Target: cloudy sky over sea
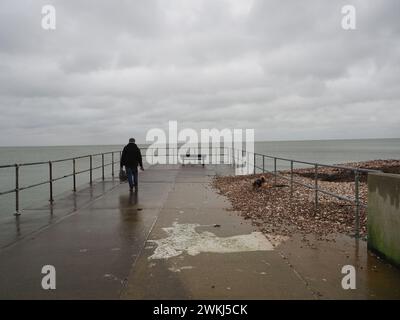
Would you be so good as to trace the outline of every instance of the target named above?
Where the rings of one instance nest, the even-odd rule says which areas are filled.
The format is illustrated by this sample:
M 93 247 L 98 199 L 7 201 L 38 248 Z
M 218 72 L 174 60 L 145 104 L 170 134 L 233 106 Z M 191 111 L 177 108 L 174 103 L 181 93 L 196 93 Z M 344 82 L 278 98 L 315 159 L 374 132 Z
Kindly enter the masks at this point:
M 0 145 L 122 144 L 131 135 L 142 142 L 148 130 L 155 127 L 166 128 L 169 120 L 177 120 L 180 128 L 255 128 L 256 140 L 277 140 L 400 137 L 400 0 L 353 0 L 349 1 L 303 0 L 142 0 L 138 1 L 106 0 L 55 1 L 1 0 L 0 6 Z M 41 25 L 42 7 L 47 3 L 56 8 L 56 30 L 44 30 Z M 351 3 L 356 9 L 356 30 L 343 30 L 341 7 Z

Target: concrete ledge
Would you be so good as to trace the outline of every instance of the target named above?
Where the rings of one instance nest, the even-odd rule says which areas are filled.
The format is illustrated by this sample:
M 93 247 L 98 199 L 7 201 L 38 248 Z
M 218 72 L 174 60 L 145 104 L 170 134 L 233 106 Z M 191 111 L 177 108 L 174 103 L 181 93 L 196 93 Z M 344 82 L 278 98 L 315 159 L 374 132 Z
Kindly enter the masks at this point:
M 400 266 L 400 175 L 394 174 L 374 173 L 368 175 L 368 248 L 382 256 L 395 265 Z

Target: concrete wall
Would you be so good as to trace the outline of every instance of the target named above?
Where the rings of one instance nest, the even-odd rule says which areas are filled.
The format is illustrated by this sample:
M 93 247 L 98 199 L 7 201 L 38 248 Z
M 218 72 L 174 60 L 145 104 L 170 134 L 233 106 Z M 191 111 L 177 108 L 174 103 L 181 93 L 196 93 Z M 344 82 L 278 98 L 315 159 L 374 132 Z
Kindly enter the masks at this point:
M 396 265 L 400 266 L 400 175 L 396 174 L 390 174 L 376 173 L 368 175 L 368 247 L 379 254 L 383 256 Z

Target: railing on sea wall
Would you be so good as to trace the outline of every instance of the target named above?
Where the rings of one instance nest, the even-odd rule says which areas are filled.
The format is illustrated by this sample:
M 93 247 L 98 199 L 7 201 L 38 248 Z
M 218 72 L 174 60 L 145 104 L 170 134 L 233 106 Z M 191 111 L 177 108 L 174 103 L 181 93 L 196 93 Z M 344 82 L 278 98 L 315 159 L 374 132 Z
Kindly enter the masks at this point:
M 329 165 L 279 157 L 230 148 L 222 147 L 209 149 L 209 156 L 219 160 L 223 159 L 223 163 L 232 165 L 237 167 L 242 166 L 250 166 L 252 172 L 247 172 L 256 174 L 258 169 L 260 173 L 269 173 L 273 174 L 276 186 L 278 177 L 289 181 L 290 193 L 292 197 L 295 184 L 314 190 L 314 197 L 315 207 L 318 208 L 319 198 L 319 193 L 352 203 L 355 207 L 355 234 L 359 237 L 359 228 L 360 208 L 367 206 L 361 202 L 359 189 L 360 181 L 360 175 L 380 171 L 332 165 Z M 21 215 L 20 200 L 20 193 L 21 191 L 45 185 L 48 185 L 49 199 L 50 203 L 54 203 L 53 188 L 54 182 L 67 178 L 72 177 L 72 191 L 76 193 L 77 187 L 77 176 L 85 173 L 89 173 L 89 184 L 93 184 L 93 172 L 96 170 L 101 170 L 101 179 L 104 180 L 106 175 L 105 171 L 106 167 L 111 166 L 111 176 L 114 177 L 115 173 L 115 164 L 119 162 L 121 155 L 121 151 L 110 151 L 112 152 L 100 153 L 50 161 L 35 162 L 5 165 L 0 165 L 0 169 L 9 168 L 15 168 L 15 184 L 14 188 L 0 192 L 0 196 L 13 193 L 15 194 L 15 216 Z M 325 167 L 351 172 L 354 176 L 354 198 L 332 192 L 321 188 L 318 183 L 319 173 L 319 169 Z M 46 180 L 20 187 L 20 167 L 37 166 L 38 165 L 48 165 L 48 176 Z M 169 159 L 173 159 L 173 163 L 180 163 L 179 158 L 180 153 L 177 148 L 147 148 L 142 150 L 143 157 L 149 149 L 154 149 L 150 154 L 150 163 L 153 163 L 154 157 L 159 155 L 159 151 Z M 294 164 L 312 166 L 314 171 L 313 184 L 304 183 L 295 179 L 294 168 Z M 54 178 L 53 165 L 57 163 L 64 163 L 71 162 L 71 173 Z M 89 163 L 89 169 L 78 170 L 76 161 L 86 159 Z M 290 169 L 282 170 L 278 171 L 278 163 L 282 162 L 290 164 Z M 93 159 L 101 156 L 101 165 L 93 166 Z M 194 148 L 189 148 L 192 154 L 196 154 L 205 149 Z M 111 162 L 105 163 L 105 156 L 111 155 Z M 268 160 L 272 161 L 271 171 L 267 163 Z M 286 171 L 287 175 L 282 174 L 282 171 Z M 207 159 L 206 164 L 211 160 Z
M 54 182 L 67 178 L 72 177 L 72 189 L 75 193 L 77 189 L 77 176 L 84 173 L 89 173 L 89 184 L 92 185 L 93 181 L 93 171 L 101 169 L 101 176 L 103 181 L 105 178 L 105 171 L 106 167 L 111 166 L 111 174 L 114 178 L 114 173 L 115 163 L 120 162 L 115 160 L 115 155 L 121 156 L 121 151 L 112 151 L 110 152 L 93 154 L 69 158 L 50 161 L 46 161 L 5 165 L 0 165 L 0 169 L 11 168 L 15 168 L 15 188 L 0 192 L 0 196 L 13 193 L 15 194 L 15 215 L 18 216 L 21 214 L 20 201 L 20 192 L 24 190 L 30 189 L 44 185 L 49 185 L 49 203 L 54 203 L 53 188 Z M 21 179 L 20 172 L 20 168 L 27 167 L 39 166 L 41 165 L 48 165 L 48 178 L 49 179 L 21 187 L 20 184 Z M 71 173 L 64 175 L 55 178 L 53 167 L 55 163 L 64 163 L 69 161 L 71 164 Z M 77 170 L 77 160 L 81 160 L 83 159 L 87 159 L 89 163 L 89 169 Z M 101 157 L 101 165 L 93 167 L 93 159 L 97 157 Z M 105 163 L 105 155 L 111 155 L 111 162 Z
M 72 177 L 72 191 L 76 193 L 77 187 L 77 176 L 88 173 L 89 177 L 89 184 L 92 185 L 94 180 L 94 172 L 97 170 L 101 170 L 101 179 L 104 180 L 106 175 L 105 169 L 111 165 L 111 176 L 115 177 L 115 164 L 120 162 L 120 159 L 122 151 L 111 151 L 109 152 L 92 154 L 49 161 L 44 161 L 24 163 L 20 163 L 4 165 L 0 165 L 0 169 L 13 168 L 15 169 L 14 178 L 15 183 L 13 188 L 4 191 L 0 191 L 0 196 L 15 193 L 15 209 L 14 214 L 17 216 L 21 215 L 20 197 L 20 192 L 26 190 L 46 185 L 48 185 L 48 193 L 49 201 L 52 205 L 54 201 L 54 182 L 64 179 Z M 20 186 L 21 178 L 21 174 L 20 169 L 24 167 L 29 167 L 42 166 L 47 164 L 48 168 L 47 180 L 44 180 L 24 186 Z M 143 157 L 149 149 L 152 151 L 149 157 L 150 163 L 153 163 L 154 158 L 160 154 L 166 155 L 167 159 L 171 157 L 179 164 L 179 157 L 178 148 L 141 148 Z M 58 163 L 67 163 L 70 162 L 71 173 L 56 177 L 54 170 L 54 165 Z M 87 158 L 89 169 L 79 170 L 77 166 L 77 160 L 81 161 Z M 99 160 L 101 157 L 101 164 L 94 167 L 94 160 Z M 106 156 L 111 156 L 111 161 L 107 163 L 105 161 Z M 195 148 L 189 148 L 194 152 Z
M 290 192 L 291 198 L 293 195 L 293 189 L 295 184 L 305 187 L 314 191 L 314 202 L 315 208 L 318 208 L 319 200 L 319 193 L 327 195 L 353 204 L 355 208 L 355 236 L 359 238 L 360 232 L 360 208 L 366 208 L 367 204 L 362 203 L 360 200 L 360 177 L 362 174 L 366 174 L 374 172 L 381 172 L 378 170 L 373 170 L 360 168 L 356 168 L 336 165 L 330 165 L 291 159 L 284 158 L 252 152 L 248 152 L 244 150 L 237 150 L 233 149 L 231 153 L 233 156 L 233 163 L 235 163 L 237 158 L 239 160 L 245 158 L 247 164 L 252 162 L 253 173 L 256 174 L 258 169 L 261 171 L 258 173 L 268 173 L 273 174 L 276 186 L 278 177 L 279 178 L 289 181 Z M 319 172 L 319 168 L 330 168 L 350 172 L 354 177 L 354 198 L 339 194 L 320 188 L 318 184 Z M 314 172 L 311 184 L 304 183 L 294 178 L 295 174 L 294 169 L 294 164 L 298 164 L 312 167 Z M 290 169 L 278 171 L 278 161 L 290 164 Z M 271 159 L 272 163 L 272 170 L 267 170 L 266 161 Z M 288 176 L 282 174 L 282 171 L 288 173 Z

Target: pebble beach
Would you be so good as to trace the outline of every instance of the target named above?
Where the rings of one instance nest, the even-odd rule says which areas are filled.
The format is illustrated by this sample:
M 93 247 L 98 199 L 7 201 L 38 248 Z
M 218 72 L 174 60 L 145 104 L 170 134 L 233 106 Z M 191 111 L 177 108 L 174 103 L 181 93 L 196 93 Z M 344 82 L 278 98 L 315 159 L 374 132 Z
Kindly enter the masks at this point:
M 296 232 L 305 236 L 311 234 L 320 239 L 328 240 L 330 235 L 339 233 L 349 235 L 355 235 L 355 206 L 352 202 L 344 201 L 322 193 L 318 193 L 318 208 L 315 207 L 315 191 L 295 183 L 292 194 L 288 180 L 278 177 L 275 185 L 275 178 L 273 174 L 260 174 L 240 176 L 216 176 L 212 182 L 213 187 L 222 195 L 226 196 L 231 202 L 232 210 L 240 212 L 245 219 L 249 219 L 258 229 L 266 234 L 289 236 Z M 355 192 L 354 178 L 345 171 L 333 168 L 321 168 L 318 177 L 318 184 L 319 188 L 353 199 Z M 355 163 L 344 163 L 339 166 L 371 169 L 394 173 L 400 173 L 400 160 L 375 160 Z M 360 236 L 365 237 L 367 233 L 367 217 L 366 213 L 367 199 L 367 176 L 362 175 L 359 187 L 360 201 L 362 205 L 360 209 Z M 294 180 L 304 184 L 313 185 L 314 169 L 294 169 Z M 253 188 L 253 182 L 262 176 L 267 180 L 261 188 Z M 290 171 L 279 171 L 280 175 L 290 177 Z

